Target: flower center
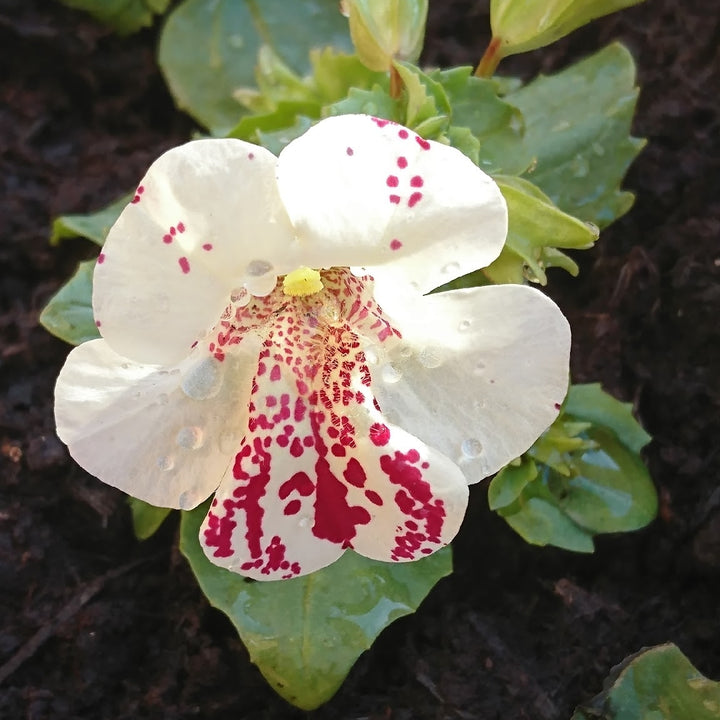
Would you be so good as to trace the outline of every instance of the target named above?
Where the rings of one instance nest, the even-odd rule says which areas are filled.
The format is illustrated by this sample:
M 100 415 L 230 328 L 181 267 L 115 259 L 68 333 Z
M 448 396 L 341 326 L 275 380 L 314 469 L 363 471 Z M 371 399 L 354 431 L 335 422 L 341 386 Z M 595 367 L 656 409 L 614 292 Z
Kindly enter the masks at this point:
M 309 267 L 302 266 L 287 274 L 283 280 L 283 290 L 286 295 L 294 297 L 302 297 L 316 294 L 323 290 L 324 286 L 319 272 Z

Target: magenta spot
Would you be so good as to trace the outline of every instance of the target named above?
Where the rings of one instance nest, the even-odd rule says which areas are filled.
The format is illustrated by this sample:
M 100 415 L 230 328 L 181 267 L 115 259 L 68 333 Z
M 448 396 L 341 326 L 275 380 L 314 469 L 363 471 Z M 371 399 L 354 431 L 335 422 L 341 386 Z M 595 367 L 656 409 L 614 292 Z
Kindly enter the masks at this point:
M 389 195 L 389 200 L 391 204 L 399 204 L 401 199 L 400 196 L 393 194 Z
M 411 178 L 410 185 L 415 188 L 418 188 L 423 187 L 424 182 L 421 176 L 416 175 Z
M 97 259 L 97 263 L 100 264 L 104 263 L 106 257 L 104 253 L 100 253 Z
M 186 228 L 185 229 L 184 223 L 180 222 L 177 225 L 177 230 L 179 233 L 183 233 L 184 232 Z
M 297 458 L 303 455 L 304 449 L 302 443 L 298 437 L 295 437 L 292 442 L 290 449 L 290 453 L 293 457 Z
M 144 186 L 141 185 L 137 187 L 136 193 L 140 195 L 144 192 Z
M 390 431 L 388 427 L 381 423 L 374 423 L 369 430 L 369 437 L 372 443 L 377 446 L 384 446 L 390 441 Z
M 382 128 L 388 125 L 389 121 L 384 119 L 382 119 L 375 117 L 371 117 L 371 120 L 380 128 Z
M 430 143 L 426 140 L 418 136 L 415 136 L 415 139 L 419 146 L 424 150 L 429 150 L 430 148 Z
M 163 241 L 165 244 L 169 244 L 172 243 L 173 239 L 171 235 L 169 234 L 165 234 L 163 237 Z
M 346 154 L 349 156 L 353 156 L 354 152 L 354 151 L 351 147 L 347 147 L 346 150 Z
M 407 167 L 408 163 L 407 159 L 403 156 L 399 156 L 397 160 L 397 165 L 400 169 L 404 169 Z
M 393 175 L 389 175 L 387 178 L 386 183 L 388 187 L 397 187 L 399 184 L 399 180 L 397 176 Z
M 170 229 L 170 234 L 174 236 L 175 234 L 176 236 L 176 228 L 173 226 L 171 226 Z
M 202 249 L 205 251 L 210 251 L 213 249 L 213 245 L 210 243 L 206 243 L 202 245 Z
M 131 201 L 132 204 L 136 204 L 140 202 L 140 197 L 139 195 L 135 195 Z
M 343 473 L 343 476 L 347 482 L 356 487 L 361 488 L 364 486 L 367 476 L 360 462 L 352 456 L 348 461 L 347 467 Z
M 248 157 L 249 160 L 253 160 L 255 156 L 254 153 L 250 152 L 247 157 Z
M 556 403 L 555 402 L 554 407 L 556 410 L 560 410 L 562 406 L 561 403 Z
M 95 322 L 96 327 L 101 327 L 101 321 L 97 320 Z
M 423 198 L 422 193 L 418 192 L 413 192 L 408 201 L 408 207 L 412 208 Z
M 198 345 L 198 341 L 196 340 L 190 345 L 191 349 L 193 349 Z
M 394 251 L 398 250 L 402 247 L 402 243 L 397 239 L 393 239 L 390 243 L 390 249 Z
M 378 506 L 384 505 L 382 499 L 378 493 L 372 490 L 366 490 L 365 493 L 366 498 L 372 503 Z
M 187 258 L 185 257 L 181 257 L 178 261 L 179 265 L 181 269 L 184 274 L 188 274 L 190 271 L 190 264 Z
M 276 382 L 281 379 L 281 370 L 279 365 L 274 365 L 271 370 L 270 376 L 270 380 Z
M 408 131 L 404 129 L 400 129 L 398 132 L 398 136 L 402 139 L 407 139 L 409 135 Z
M 300 511 L 301 507 L 301 501 L 296 499 L 290 502 L 285 506 L 284 510 L 284 514 L 287 516 L 296 514 Z

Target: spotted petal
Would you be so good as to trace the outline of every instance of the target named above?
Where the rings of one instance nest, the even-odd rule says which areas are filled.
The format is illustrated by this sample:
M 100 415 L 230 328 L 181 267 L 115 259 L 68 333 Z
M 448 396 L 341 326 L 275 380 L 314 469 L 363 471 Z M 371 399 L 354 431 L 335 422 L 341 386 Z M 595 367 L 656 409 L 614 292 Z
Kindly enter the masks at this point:
M 154 505 L 187 509 L 196 506 L 212 493 L 230 464 L 247 422 L 247 398 L 259 348 L 251 339 L 222 362 L 198 349 L 179 365 L 165 368 L 133 362 L 117 355 L 103 339 L 84 343 L 71 352 L 57 380 L 55 410 L 58 436 L 68 445 L 71 454 L 82 467 L 105 482 Z M 246 350 L 253 359 L 248 364 Z
M 388 314 L 393 324 L 401 330 L 405 344 L 390 350 L 379 349 L 380 364 L 371 368 L 374 392 L 384 410 L 401 420 L 403 428 L 457 462 L 471 484 L 494 472 L 525 451 L 555 419 L 567 390 L 570 341 L 569 325 L 556 305 L 539 291 L 525 286 L 502 285 L 447 292 L 421 297 L 413 308 L 395 305 Z
M 279 156 L 277 174 L 280 194 L 298 235 L 307 265 L 316 267 L 359 266 L 368 268 L 378 284 L 392 286 L 412 284 L 421 294 L 453 279 L 490 263 L 501 251 L 507 231 L 507 209 L 497 185 L 457 149 L 424 139 L 396 124 L 362 115 L 345 115 L 324 120 L 287 146 Z
M 151 167 L 137 189 L 136 194 L 109 233 L 95 273 L 93 305 L 101 333 L 116 352 L 140 362 L 177 363 L 189 350 L 190 346 L 216 322 L 228 300 L 231 291 L 250 275 L 259 275 L 271 264 L 277 274 L 289 271 L 284 265 L 292 244 L 293 232 L 278 196 L 275 178 L 276 157 L 262 148 L 234 139 L 208 139 L 191 142 L 165 153 Z M 274 273 L 268 285 L 268 291 L 274 287 Z
M 337 326 L 303 327 L 303 313 L 279 313 L 260 358 L 252 396 L 249 429 L 236 455 L 232 472 L 219 488 L 200 535 L 207 556 L 215 563 L 257 579 L 278 579 L 307 574 L 332 563 L 349 547 L 378 560 L 412 561 L 449 543 L 458 530 L 467 502 L 467 485 L 461 472 L 452 462 L 402 430 L 384 423 L 369 391 L 370 377 L 357 334 Z

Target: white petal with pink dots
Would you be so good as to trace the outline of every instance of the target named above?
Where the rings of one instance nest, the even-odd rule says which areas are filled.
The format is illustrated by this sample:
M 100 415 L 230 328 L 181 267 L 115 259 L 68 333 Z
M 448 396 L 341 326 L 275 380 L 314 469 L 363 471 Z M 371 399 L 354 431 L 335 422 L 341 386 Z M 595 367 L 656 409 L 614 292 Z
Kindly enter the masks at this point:
M 558 307 L 537 291 L 514 285 L 426 295 L 431 289 L 492 262 L 502 248 L 507 227 L 507 208 L 494 182 L 454 148 L 427 141 L 399 125 L 362 115 L 324 119 L 275 158 L 264 149 L 236 140 L 201 139 L 170 151 L 155 162 L 109 235 L 94 276 L 94 312 L 103 338 L 72 350 L 55 388 L 57 432 L 80 464 L 106 482 L 157 506 L 191 508 L 216 491 L 199 540 L 214 563 L 257 579 L 281 579 L 307 574 L 330 564 L 349 548 L 374 559 L 401 562 L 418 559 L 449 543 L 461 525 L 469 486 L 523 452 L 556 417 L 567 385 L 569 331 Z
M 497 185 L 457 149 L 424 139 L 398 124 L 362 115 L 346 115 L 326 119 L 286 147 L 279 156 L 277 172 L 279 190 L 306 257 L 305 264 L 318 267 L 357 266 L 366 267 L 378 283 L 410 285 L 422 294 L 493 261 L 502 249 L 507 231 L 507 208 Z

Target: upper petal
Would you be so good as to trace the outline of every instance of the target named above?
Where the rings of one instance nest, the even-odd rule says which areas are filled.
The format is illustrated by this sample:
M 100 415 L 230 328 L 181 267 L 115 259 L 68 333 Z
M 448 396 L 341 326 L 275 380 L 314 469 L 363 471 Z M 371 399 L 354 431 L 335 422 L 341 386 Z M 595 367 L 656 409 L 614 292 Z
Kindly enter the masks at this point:
M 384 412 L 406 430 L 457 462 L 470 482 L 476 482 L 523 453 L 556 418 L 568 386 L 570 335 L 568 323 L 556 305 L 540 292 L 527 286 L 503 285 L 445 292 L 418 298 L 415 306 L 384 308 L 394 326 L 401 330 L 405 344 L 385 351 L 380 364 L 371 368 L 374 392 Z
M 507 209 L 497 185 L 457 149 L 424 139 L 400 125 L 362 115 L 344 115 L 323 120 L 285 148 L 278 159 L 277 178 L 280 194 L 298 235 L 306 265 L 317 267 L 344 266 L 366 266 L 379 284 L 411 283 L 422 293 L 489 263 L 500 253 L 507 233 Z
M 55 412 L 58 436 L 68 445 L 71 455 L 81 466 L 104 482 L 157 506 L 189 509 L 204 500 L 218 485 L 230 462 L 247 423 L 247 401 L 257 356 L 257 345 L 251 338 L 221 361 L 200 347 L 179 366 L 164 368 L 130 361 L 114 352 L 104 339 L 87 342 L 72 350 L 58 378 L 55 393 Z M 253 360 L 249 364 L 245 349 Z
M 103 336 L 118 353 L 139 362 L 174 363 L 187 354 L 190 345 L 207 331 L 224 309 L 231 290 L 258 275 L 287 272 L 286 261 L 294 233 L 278 196 L 275 180 L 276 157 L 262 148 L 235 139 L 207 139 L 191 142 L 167 152 L 154 162 L 138 187 L 135 197 L 110 231 L 95 271 L 93 301 L 95 316 Z

